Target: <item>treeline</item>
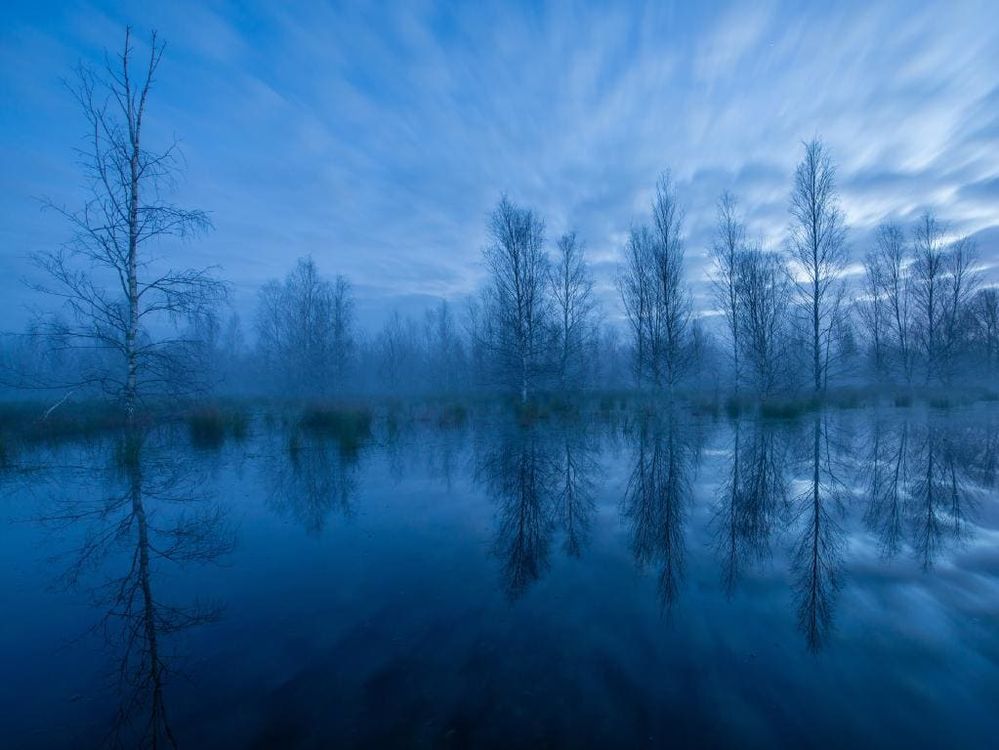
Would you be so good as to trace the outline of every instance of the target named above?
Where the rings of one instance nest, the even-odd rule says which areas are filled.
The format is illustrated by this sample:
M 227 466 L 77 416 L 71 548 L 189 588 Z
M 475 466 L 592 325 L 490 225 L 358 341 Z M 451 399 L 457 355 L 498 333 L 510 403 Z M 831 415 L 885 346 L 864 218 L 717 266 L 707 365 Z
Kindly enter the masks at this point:
M 835 167 L 822 141 L 807 142 L 789 188 L 787 239 L 779 248 L 750 237 L 736 197 L 726 192 L 718 200 L 715 239 L 708 251 L 711 296 L 697 307 L 686 261 L 685 199 L 668 170 L 657 182 L 649 217 L 631 226 L 615 279 L 621 307 L 601 310 L 582 238 L 573 230 L 551 238 L 539 213 L 502 197 L 487 219 L 488 242 L 481 254 L 488 277 L 479 292 L 455 303 L 443 300 L 417 319 L 392 313 L 378 332 L 358 327 L 351 283 L 341 275 L 325 276 L 311 257 L 299 260 L 284 279 L 269 282 L 259 292 L 251 325 L 226 312 L 229 287 L 212 268 L 174 269 L 162 255 L 165 240 L 187 241 L 212 228 L 208 214 L 166 202 L 179 166 L 174 143 L 154 152 L 142 136 L 148 99 L 163 47 L 153 35 L 143 76 L 126 31 L 124 50 L 100 71 L 81 70 L 76 89 L 90 135 L 82 160 L 90 194 L 78 211 L 51 204 L 74 232 L 65 247 L 35 256 L 37 291 L 59 303 L 42 311 L 23 335 L 7 336 L 2 354 L 5 384 L 55 392 L 55 403 L 74 394 L 102 393 L 121 401 L 129 418 L 143 399 L 217 392 L 333 398 L 370 394 L 423 395 L 505 393 L 526 401 L 538 392 L 638 388 L 669 396 L 696 390 L 749 398 L 805 393 L 813 396 L 843 385 L 937 386 L 994 382 L 999 368 L 999 289 L 985 285 L 972 239 L 954 236 L 929 212 L 912 227 L 889 221 L 878 228 L 871 248 L 852 247 L 838 197 Z

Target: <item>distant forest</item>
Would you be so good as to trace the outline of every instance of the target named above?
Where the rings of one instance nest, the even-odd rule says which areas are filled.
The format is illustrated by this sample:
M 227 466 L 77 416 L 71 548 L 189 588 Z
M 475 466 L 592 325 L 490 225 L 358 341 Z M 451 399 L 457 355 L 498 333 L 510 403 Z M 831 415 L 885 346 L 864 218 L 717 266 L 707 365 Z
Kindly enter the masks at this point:
M 181 166 L 176 143 L 154 148 L 145 141 L 147 107 L 164 47 L 153 33 L 148 58 L 137 60 L 130 33 L 102 70 L 79 69 L 74 87 L 88 139 L 81 155 L 90 196 L 82 206 L 46 206 L 66 222 L 68 244 L 33 257 L 39 312 L 26 331 L 6 333 L 3 340 L 1 381 L 12 392 L 33 394 L 56 405 L 67 399 L 107 397 L 119 403 L 130 417 L 150 401 L 218 395 L 257 395 L 344 400 L 373 396 L 454 396 L 501 393 L 525 403 L 539 394 L 637 389 L 666 396 L 703 392 L 746 400 L 815 396 L 840 388 L 921 389 L 994 386 L 999 372 L 999 287 L 986 284 L 973 240 L 951 234 L 944 220 L 928 212 L 912 225 L 883 222 L 871 247 L 853 247 L 838 198 L 835 161 L 820 138 L 803 143 L 800 162 L 788 181 L 788 228 L 786 244 L 771 248 L 749 236 L 737 196 L 725 192 L 717 200 L 717 226 L 710 252 L 711 309 L 695 309 L 685 266 L 685 199 L 668 169 L 662 171 L 645 221 L 633 227 L 621 251 L 616 284 L 624 314 L 599 308 L 584 239 L 573 231 L 551 238 L 539 213 L 502 195 L 487 219 L 488 243 L 481 253 L 488 281 L 465 301 L 441 302 L 419 319 L 393 313 L 380 331 L 362 331 L 357 323 L 350 280 L 306 256 L 258 292 L 253 321 L 241 321 L 226 304 L 230 288 L 216 267 L 183 269 L 169 265 L 172 242 L 194 242 L 212 227 L 208 213 L 174 204 L 169 198 Z

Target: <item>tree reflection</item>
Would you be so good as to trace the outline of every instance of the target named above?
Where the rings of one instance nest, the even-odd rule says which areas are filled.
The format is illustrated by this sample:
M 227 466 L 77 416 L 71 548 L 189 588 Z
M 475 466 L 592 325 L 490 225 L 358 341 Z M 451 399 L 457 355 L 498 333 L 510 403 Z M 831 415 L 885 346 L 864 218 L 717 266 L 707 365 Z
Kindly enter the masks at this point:
M 588 542 L 592 516 L 595 508 L 593 478 L 597 467 L 593 442 L 582 426 L 571 424 L 520 427 L 513 425 L 499 426 L 477 436 L 486 443 L 477 447 L 476 473 L 498 505 L 498 521 L 493 551 L 501 562 L 501 575 L 506 593 L 515 600 L 544 575 L 549 566 L 553 539 L 560 530 L 564 536 L 563 551 L 572 558 L 581 556 Z
M 556 447 L 555 512 L 556 522 L 564 533 L 563 551 L 571 557 L 579 558 L 588 543 L 595 506 L 595 477 L 598 467 L 596 457 L 597 451 L 593 436 L 581 428 L 577 429 L 567 426 L 560 431 Z
M 352 501 L 357 491 L 359 448 L 325 434 L 298 430 L 288 436 L 284 445 L 272 445 L 269 454 L 261 463 L 269 490 L 269 503 L 279 512 L 290 516 L 312 535 L 321 535 L 331 514 L 349 516 L 352 512 Z
M 772 538 L 780 515 L 787 505 L 787 445 L 776 428 L 764 422 L 757 422 L 744 426 L 737 421 L 733 426 L 732 457 L 730 471 L 720 488 L 717 509 L 712 520 L 715 543 L 722 561 L 722 582 L 727 594 L 732 595 L 746 567 L 771 556 Z
M 822 649 L 833 624 L 833 612 L 839 585 L 839 572 L 842 565 L 843 530 L 838 520 L 843 511 L 842 498 L 846 488 L 839 476 L 837 459 L 845 453 L 842 446 L 835 444 L 825 415 L 815 415 L 811 431 L 811 451 L 806 462 L 808 472 L 804 491 L 794 500 L 795 514 L 794 520 L 798 535 L 792 558 L 793 589 L 797 605 L 797 620 L 810 652 Z
M 172 456 L 147 445 L 141 435 L 129 435 L 117 446 L 112 466 L 104 480 L 110 491 L 99 501 L 92 503 L 72 497 L 58 498 L 55 511 L 43 517 L 42 522 L 64 528 L 86 524 L 85 540 L 73 553 L 63 579 L 72 586 L 83 586 L 94 569 L 108 570 L 99 583 L 87 586 L 95 606 L 104 612 L 96 627 L 117 654 L 116 681 L 121 696 L 107 744 L 125 747 L 175 747 L 177 743 L 169 721 L 165 689 L 171 671 L 165 639 L 196 626 L 217 620 L 222 610 L 218 604 L 172 602 L 158 592 L 157 582 L 165 567 L 210 563 L 232 550 L 234 536 L 221 507 L 202 494 L 202 477 Z
M 993 486 L 996 443 L 996 434 L 991 421 L 972 422 L 939 415 L 931 415 L 918 422 L 909 418 L 891 422 L 879 421 L 872 426 L 870 444 L 870 468 L 867 486 L 869 503 L 865 515 L 866 527 L 877 535 L 882 555 L 889 559 L 898 556 L 907 545 L 924 570 L 930 570 L 950 545 L 961 544 L 969 535 L 969 520 L 975 509 L 975 489 Z
M 699 453 L 698 432 L 693 424 L 679 424 L 678 416 L 672 411 L 662 417 L 648 417 L 642 420 L 638 428 L 635 464 L 625 495 L 624 512 L 631 524 L 632 548 L 636 560 L 641 568 L 659 566 L 659 593 L 664 606 L 671 607 L 675 602 L 684 570 L 684 526 L 686 506 L 689 501 L 692 475 Z

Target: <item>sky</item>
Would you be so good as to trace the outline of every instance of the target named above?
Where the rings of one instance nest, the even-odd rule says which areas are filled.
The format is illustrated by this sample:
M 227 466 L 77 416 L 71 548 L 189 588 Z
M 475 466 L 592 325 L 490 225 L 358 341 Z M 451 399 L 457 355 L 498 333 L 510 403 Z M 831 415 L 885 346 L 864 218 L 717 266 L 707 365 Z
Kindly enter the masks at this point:
M 777 248 L 786 236 L 788 196 L 803 140 L 821 136 L 836 163 L 852 258 L 859 261 L 870 247 L 873 227 L 889 217 L 910 225 L 923 210 L 933 210 L 954 234 L 973 234 L 987 276 L 999 281 L 999 30 L 994 2 L 679 3 L 355 2 L 88 2 L 42 3 L 5 0 L 0 15 L 0 330 L 21 327 L 37 297 L 25 287 L 31 253 L 56 247 L 70 237 L 69 228 L 39 200 L 79 206 L 83 183 L 74 149 L 81 145 L 86 125 L 64 84 L 78 62 L 100 64 L 105 49 L 119 50 L 128 23 L 143 43 L 154 28 L 168 44 L 149 107 L 148 139 L 154 146 L 179 137 L 186 167 L 172 197 L 177 204 L 209 210 L 215 229 L 206 237 L 157 249 L 174 266 L 216 265 L 232 285 L 232 305 L 249 325 L 259 285 L 287 273 L 297 257 L 311 255 L 325 274 L 344 273 L 354 284 L 361 324 L 376 326 L 394 309 L 414 314 L 443 298 L 458 302 L 482 284 L 486 217 L 502 193 L 543 215 L 549 241 L 572 227 L 584 241 L 609 321 L 621 316 L 614 281 L 628 229 L 647 218 L 657 175 L 670 168 L 686 209 L 687 270 L 701 305 L 717 197 L 725 188 L 737 194 L 752 237 Z

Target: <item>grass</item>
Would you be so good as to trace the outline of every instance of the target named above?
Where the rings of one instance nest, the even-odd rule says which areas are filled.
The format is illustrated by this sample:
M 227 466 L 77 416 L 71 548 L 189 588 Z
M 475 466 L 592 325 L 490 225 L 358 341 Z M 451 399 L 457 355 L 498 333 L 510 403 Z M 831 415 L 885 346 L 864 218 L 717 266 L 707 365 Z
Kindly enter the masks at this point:
M 94 402 L 78 404 L 69 404 L 49 413 L 45 412 L 49 406 L 35 402 L 0 403 L 0 432 L 8 446 L 15 441 L 26 444 L 57 443 L 90 438 L 106 433 L 120 431 L 126 427 L 126 420 L 120 408 L 113 404 Z M 143 415 L 143 421 L 148 420 L 148 415 Z
M 234 408 L 222 408 L 218 406 L 202 406 L 187 414 L 186 419 L 192 444 L 196 447 L 207 449 L 218 449 L 230 438 L 238 442 L 245 441 L 249 431 L 249 416 L 245 411 Z
M 799 399 L 791 399 L 763 400 L 759 406 L 759 413 L 762 418 L 787 420 L 799 418 L 820 408 L 821 404 L 818 398 L 810 397 Z
M 365 407 L 352 407 L 311 404 L 305 408 L 299 421 L 299 429 L 317 435 L 334 438 L 339 442 L 341 449 L 346 452 L 356 452 L 371 436 L 372 412 Z
M 460 403 L 455 402 L 444 405 L 438 412 L 436 422 L 438 427 L 445 428 L 455 428 L 464 425 L 468 417 L 468 411 L 467 407 Z

